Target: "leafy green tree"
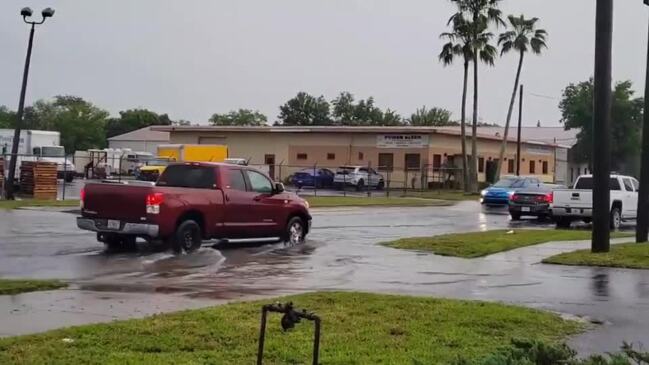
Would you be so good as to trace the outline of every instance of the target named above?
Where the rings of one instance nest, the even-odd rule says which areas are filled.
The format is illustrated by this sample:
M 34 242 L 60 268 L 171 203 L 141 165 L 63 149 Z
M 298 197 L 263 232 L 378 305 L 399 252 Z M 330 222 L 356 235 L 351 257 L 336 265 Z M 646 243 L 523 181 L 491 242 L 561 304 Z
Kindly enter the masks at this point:
M 247 109 L 238 109 L 240 110 L 230 112 L 226 114 L 213 114 L 209 121 L 211 125 L 218 126 L 262 126 L 267 124 L 267 117 L 258 111 L 254 111 Z
M 117 118 L 110 118 L 106 125 L 106 137 L 108 138 L 126 133 L 153 125 L 171 125 L 172 121 L 167 114 L 158 114 L 152 111 L 145 109 L 131 109 L 119 112 L 120 116 Z
M 15 124 L 15 120 L 16 116 L 14 111 L 9 110 L 6 106 L 0 106 L 0 128 L 7 129 L 13 129 Z
M 530 51 L 537 55 L 541 54 L 543 48 L 547 48 L 546 41 L 547 32 L 543 29 L 539 29 L 535 26 L 539 19 L 537 18 L 526 19 L 522 14 L 518 17 L 511 15 L 507 17 L 512 30 L 504 32 L 500 35 L 498 43 L 501 47 L 501 56 L 512 51 L 518 52 L 519 57 L 519 61 L 515 79 L 514 87 L 510 101 L 499 158 L 497 167 L 496 180 L 500 177 L 502 166 L 507 145 L 510 124 L 517 93 L 525 54 Z
M 35 103 L 32 111 L 41 129 L 59 131 L 61 134 L 61 143 L 69 154 L 77 150 L 86 150 L 92 148 L 100 148 L 105 146 L 106 142 L 104 129 L 109 113 L 95 106 L 91 103 L 79 97 L 71 96 L 57 96 L 51 101 L 40 100 Z
M 637 168 L 636 164 L 640 149 L 643 108 L 643 99 L 634 97 L 631 81 L 624 81 L 616 84 L 613 91 L 613 97 L 611 113 L 611 157 L 611 169 L 622 172 L 633 174 Z M 564 89 L 562 99 L 559 106 L 562 114 L 562 122 L 566 129 L 578 129 L 577 142 L 571 151 L 574 159 L 578 162 L 592 164 L 593 138 L 593 92 L 594 86 L 593 79 L 576 84 L 571 84 Z
M 332 121 L 330 113 L 330 105 L 323 96 L 317 98 L 304 92 L 299 92 L 296 96 L 288 101 L 280 107 L 280 112 L 278 124 L 290 126 L 302 125 L 304 126 L 331 125 Z
M 477 162 L 477 141 L 479 80 L 478 63 L 482 62 L 488 65 L 493 65 L 497 54 L 496 48 L 489 44 L 494 35 L 489 32 L 489 28 L 493 23 L 497 26 L 501 25 L 505 25 L 501 17 L 502 13 L 499 7 L 500 0 L 451 0 L 457 7 L 457 12 L 450 18 L 449 23 L 465 24 L 468 28 L 470 44 L 472 50 L 473 73 L 474 81 L 472 139 L 471 140 L 471 160 L 469 166 L 469 192 L 478 193 Z
M 336 99 L 332 101 L 334 123 L 338 125 L 357 126 L 395 126 L 402 125 L 403 121 L 400 115 L 392 110 L 388 109 L 384 112 L 380 108 L 375 106 L 374 98 L 370 97 L 366 100 L 362 99 L 356 102 L 354 96 L 348 92 L 342 92 Z
M 436 107 L 429 109 L 425 106 L 421 108 L 417 109 L 415 113 L 413 113 L 408 121 L 410 125 L 415 126 L 456 126 L 459 124 L 456 122 L 451 120 L 452 113 L 445 109 Z

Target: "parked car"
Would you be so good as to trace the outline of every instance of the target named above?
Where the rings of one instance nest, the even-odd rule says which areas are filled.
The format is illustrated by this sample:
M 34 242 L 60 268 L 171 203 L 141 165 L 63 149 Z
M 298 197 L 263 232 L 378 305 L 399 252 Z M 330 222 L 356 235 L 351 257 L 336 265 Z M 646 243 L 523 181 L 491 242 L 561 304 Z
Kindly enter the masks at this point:
M 517 189 L 527 189 L 535 187 L 540 187 L 542 183 L 537 177 L 522 177 L 513 176 L 509 177 L 505 177 L 493 185 L 481 191 L 481 204 L 491 207 L 494 206 L 508 206 L 510 198 Z
M 385 186 L 385 181 L 382 175 L 378 174 L 374 169 L 361 166 L 342 166 L 338 168 L 334 177 L 334 186 L 339 189 L 341 189 L 347 186 L 354 186 L 357 190 L 361 190 L 367 186 L 382 190 Z
M 550 217 L 552 213 L 551 206 L 553 202 L 553 189 L 558 187 L 557 185 L 541 184 L 539 185 L 541 186 L 514 190 L 516 191 L 511 196 L 509 202 L 509 212 L 512 220 L 519 220 L 524 216 L 532 216 L 542 220 Z
M 334 178 L 335 173 L 328 169 L 324 168 L 307 168 L 297 172 L 293 175 L 291 179 L 291 183 L 298 188 L 301 188 L 306 186 L 310 187 L 325 188 L 333 186 Z
M 176 252 L 197 250 L 204 239 L 240 239 L 278 237 L 294 244 L 302 242 L 309 231 L 311 220 L 308 202 L 294 194 L 286 191 L 281 183 L 273 183 L 268 176 L 253 168 L 219 163 L 175 163 L 166 168 L 155 185 L 138 182 L 117 184 L 113 183 L 88 183 L 81 193 L 81 216 L 77 218 L 77 226 L 82 229 L 97 232 L 97 239 L 113 250 L 134 245 L 137 236 L 150 241 L 168 243 Z
M 578 177 L 572 189 L 558 189 L 554 191 L 553 217 L 558 227 L 569 227 L 573 221 L 580 220 L 590 224 L 592 218 L 593 194 L 592 190 L 593 186 L 593 179 L 592 175 L 583 175 Z M 636 179 L 630 176 L 618 175 L 610 175 L 609 183 L 610 195 L 610 225 L 612 229 L 618 229 L 623 221 L 632 220 L 636 219 L 637 212 L 638 194 L 639 183 Z

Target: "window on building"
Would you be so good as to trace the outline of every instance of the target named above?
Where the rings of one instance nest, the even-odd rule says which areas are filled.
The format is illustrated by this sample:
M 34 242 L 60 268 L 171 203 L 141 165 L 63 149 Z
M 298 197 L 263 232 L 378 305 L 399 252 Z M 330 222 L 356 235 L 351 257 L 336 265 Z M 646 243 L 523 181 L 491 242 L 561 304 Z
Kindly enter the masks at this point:
M 410 171 L 415 170 L 420 170 L 421 168 L 421 158 L 420 154 L 406 154 L 405 157 L 405 165 L 406 169 Z
M 530 160 L 529 163 L 529 173 L 531 174 L 535 174 L 535 162 L 537 161 L 533 160 Z
M 543 161 L 542 164 L 542 172 L 545 176 L 546 175 L 550 172 L 549 171 L 548 161 Z
M 327 160 L 335 160 L 336 157 L 334 153 L 327 153 Z
M 298 153 L 297 155 L 297 159 L 300 160 L 306 160 L 308 159 L 308 155 L 305 153 Z
M 379 164 L 378 169 L 381 171 L 393 171 L 393 169 L 394 157 L 392 153 L 379 153 L 378 160 L 379 160 Z
M 509 159 L 508 162 L 508 173 L 513 174 L 511 173 L 515 173 L 515 161 L 513 159 Z
M 436 155 L 433 155 L 433 170 L 436 171 L 440 169 L 441 167 L 442 162 L 441 161 L 442 156 L 438 154 L 434 154 Z
M 362 161 L 364 158 L 364 153 L 362 152 L 358 152 L 358 160 Z
M 484 173 L 485 169 L 485 161 L 484 157 L 479 157 L 478 162 L 478 172 L 480 173 Z

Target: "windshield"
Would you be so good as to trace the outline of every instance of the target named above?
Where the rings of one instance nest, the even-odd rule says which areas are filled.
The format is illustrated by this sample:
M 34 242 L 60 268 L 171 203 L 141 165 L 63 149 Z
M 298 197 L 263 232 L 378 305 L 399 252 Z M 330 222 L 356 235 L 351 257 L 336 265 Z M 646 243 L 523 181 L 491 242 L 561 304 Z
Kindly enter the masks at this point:
M 507 179 L 503 179 L 499 181 L 495 184 L 493 185 L 494 187 L 507 188 L 513 187 L 516 184 L 522 182 L 522 180 L 518 179 L 509 178 Z
M 42 147 L 41 149 L 42 157 L 65 157 L 65 151 L 63 147 L 59 146 L 54 146 L 56 147 Z
M 170 162 L 169 160 L 165 159 L 151 159 L 145 161 L 145 165 L 150 166 L 167 166 Z

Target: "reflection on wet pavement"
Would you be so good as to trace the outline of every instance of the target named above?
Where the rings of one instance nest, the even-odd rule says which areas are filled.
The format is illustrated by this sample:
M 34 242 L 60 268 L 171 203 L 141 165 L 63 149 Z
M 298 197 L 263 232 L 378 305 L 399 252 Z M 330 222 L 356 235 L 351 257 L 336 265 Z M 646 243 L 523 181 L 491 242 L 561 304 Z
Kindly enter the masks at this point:
M 534 221 L 510 223 L 507 215 L 500 212 L 482 212 L 477 203 L 467 202 L 450 207 L 401 208 L 343 208 L 314 211 L 314 228 L 304 246 L 288 247 L 281 243 L 220 244 L 213 248 L 208 244 L 194 254 L 176 256 L 142 244 L 138 253 L 106 254 L 93 235 L 75 229 L 73 215 L 40 211 L 18 211 L 0 212 L 0 276 L 19 277 L 60 278 L 71 282 L 75 290 L 60 291 L 71 298 L 66 303 L 82 301 L 88 313 L 107 313 L 100 304 L 109 301 L 121 309 L 115 312 L 115 318 L 139 316 L 156 312 L 148 304 L 161 297 L 170 298 L 164 310 L 201 306 L 223 301 L 313 290 L 359 290 L 502 301 L 586 317 L 605 325 L 576 339 L 573 344 L 582 352 L 616 350 L 623 340 L 649 342 L 649 318 L 643 314 L 649 307 L 649 275 L 642 271 L 564 267 L 538 264 L 541 259 L 559 252 L 588 247 L 588 243 L 550 243 L 498 254 L 482 259 L 469 260 L 387 248 L 377 244 L 394 238 L 505 228 L 547 228 L 552 224 Z M 58 324 L 42 320 L 41 324 L 4 334 L 24 333 L 54 327 Z M 0 328 L 12 328 L 20 314 L 0 315 Z M 19 304 L 8 302 L 5 296 L 0 303 L 0 310 L 15 310 Z M 47 293 L 20 295 L 33 301 L 47 300 Z M 91 314 L 86 321 L 103 320 Z M 84 323 L 79 317 L 69 323 Z

